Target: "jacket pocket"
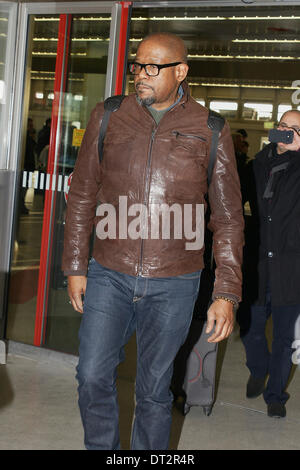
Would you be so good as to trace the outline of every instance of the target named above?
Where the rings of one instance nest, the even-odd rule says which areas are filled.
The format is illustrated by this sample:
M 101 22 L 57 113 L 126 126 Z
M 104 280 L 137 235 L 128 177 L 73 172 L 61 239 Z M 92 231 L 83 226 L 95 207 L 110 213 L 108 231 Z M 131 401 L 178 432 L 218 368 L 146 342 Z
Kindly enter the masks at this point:
M 104 156 L 103 160 L 102 165 L 104 171 L 108 171 L 114 173 L 128 175 L 131 171 L 131 167 L 132 151 L 134 143 L 134 139 L 129 137 L 121 139 L 120 136 L 114 136 L 108 135 L 104 142 Z
M 205 142 L 207 141 L 207 139 L 201 136 L 193 134 L 188 134 L 180 132 L 176 130 L 175 130 L 171 132 L 173 133 L 171 134 L 175 135 L 176 138 L 193 139 L 199 140 Z
M 206 163 L 207 148 L 206 139 L 200 135 L 192 134 L 187 134 L 174 130 L 172 134 L 170 149 L 168 159 L 169 168 L 170 172 L 176 175 L 176 180 L 182 181 L 184 180 L 188 184 L 193 181 L 199 183 L 202 179 L 200 167 Z

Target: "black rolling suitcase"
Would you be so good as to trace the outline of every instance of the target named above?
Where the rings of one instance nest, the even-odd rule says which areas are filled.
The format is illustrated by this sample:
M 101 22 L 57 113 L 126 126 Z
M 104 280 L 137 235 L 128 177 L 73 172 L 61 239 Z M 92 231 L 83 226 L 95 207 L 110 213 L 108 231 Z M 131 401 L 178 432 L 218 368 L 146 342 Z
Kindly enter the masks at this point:
M 205 267 L 202 272 L 199 294 L 195 306 L 193 318 L 187 339 L 179 351 L 174 362 L 174 370 L 171 387 L 174 397 L 175 403 L 179 404 L 184 415 L 187 414 L 192 406 L 202 406 L 204 414 L 209 417 L 213 407 L 215 396 L 215 385 L 216 367 L 218 347 L 218 343 L 208 343 L 207 338 L 213 333 L 205 334 L 206 329 L 207 311 L 211 303 L 211 297 L 213 289 L 214 279 L 214 266 L 212 250 L 212 237 L 210 232 L 206 229 L 205 238 L 205 246 L 204 261 Z M 210 182 L 216 156 L 218 137 L 224 125 L 224 119 L 220 116 L 210 112 L 208 120 L 208 126 L 213 130 L 208 172 L 208 182 Z
M 206 326 L 206 322 L 204 322 L 200 335 L 192 349 L 188 358 L 186 368 L 186 372 L 183 385 L 183 389 L 185 393 L 183 412 L 185 416 L 187 414 L 192 406 L 201 406 L 205 415 L 208 416 L 211 414 L 215 397 L 215 380 L 218 345 L 217 343 L 208 343 L 207 339 L 211 334 L 207 335 L 205 332 Z M 199 322 L 199 326 L 201 327 L 201 322 Z
M 176 356 L 174 363 L 174 369 L 171 387 L 174 396 L 175 404 L 185 416 L 192 406 L 201 406 L 205 415 L 210 416 L 213 407 L 215 395 L 215 384 L 216 366 L 218 347 L 218 343 L 208 343 L 207 339 L 212 333 L 206 334 L 207 311 L 211 302 L 211 297 L 214 281 L 214 270 L 210 265 L 209 256 L 210 250 L 210 246 L 206 244 L 207 248 L 205 254 L 205 267 L 202 272 L 199 294 L 195 306 L 191 326 L 186 340 Z M 207 230 L 206 237 L 209 241 L 211 237 Z

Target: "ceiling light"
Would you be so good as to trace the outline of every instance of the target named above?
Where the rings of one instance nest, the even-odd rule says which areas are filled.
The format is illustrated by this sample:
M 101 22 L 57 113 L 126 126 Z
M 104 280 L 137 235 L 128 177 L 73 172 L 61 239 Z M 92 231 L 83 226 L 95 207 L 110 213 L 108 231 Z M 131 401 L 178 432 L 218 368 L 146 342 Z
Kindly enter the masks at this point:
M 39 22 L 47 22 L 60 21 L 60 18 L 58 17 L 48 17 L 50 18 L 44 17 L 36 17 L 35 16 L 34 21 Z
M 32 52 L 32 55 L 35 56 L 45 56 L 47 55 L 52 56 L 56 56 L 57 54 L 57 52 L 43 52 L 37 51 L 39 52 Z
M 209 16 L 204 17 L 200 17 L 196 16 L 192 17 L 185 16 L 181 17 L 173 16 L 175 17 L 169 17 L 163 16 L 165 17 L 150 17 L 149 19 L 153 21 L 201 21 L 216 21 L 225 20 L 229 18 L 219 16 L 213 17 L 207 17 Z
M 111 19 L 111 17 L 82 17 L 78 18 L 73 18 L 74 21 L 110 21 Z
M 205 16 L 170 16 L 156 17 L 156 16 L 148 18 L 149 17 L 132 17 L 130 21 L 197 21 L 222 21 L 226 20 L 241 21 L 255 20 L 253 21 L 268 20 L 270 21 L 275 20 L 299 20 L 300 16 L 283 16 L 234 16 L 230 17 L 218 16 L 213 17 Z M 112 17 L 81 17 L 79 18 L 73 18 L 74 21 L 110 21 Z M 59 22 L 61 18 L 57 17 L 35 17 L 33 21 L 42 22 Z M 0 18 L 0 21 L 9 21 L 5 18 Z
M 235 16 L 227 18 L 230 20 L 257 20 L 255 21 L 262 20 L 299 20 L 300 18 L 300 16 L 295 16 L 291 15 L 293 16 L 256 16 L 246 17 L 248 16 L 241 17 L 237 17 Z
M 110 21 L 111 19 L 111 17 L 82 17 L 78 18 L 73 18 L 73 21 Z M 59 22 L 61 18 L 57 17 L 49 17 L 51 18 L 43 17 L 36 17 L 35 16 L 34 21 L 39 22 Z
M 226 59 L 231 58 L 235 59 L 256 60 L 299 60 L 299 57 L 289 56 L 259 56 L 253 55 L 255 56 L 245 55 L 218 55 L 202 54 L 204 55 L 196 54 L 188 54 L 188 58 L 193 59 L 203 59 L 201 58 L 210 59 Z
M 49 42 L 47 41 L 56 41 L 57 43 L 58 39 L 58 38 L 51 37 L 49 38 L 42 38 L 36 37 L 32 39 L 34 40 L 32 41 L 37 41 L 41 42 L 45 41 Z
M 148 18 L 149 17 L 132 17 L 131 20 L 134 21 L 194 21 L 216 21 L 231 20 L 235 21 L 244 20 L 244 21 L 253 20 L 257 21 L 261 20 L 265 21 L 266 20 L 299 20 L 300 16 L 283 16 L 233 16 L 232 17 L 220 16 L 211 17 L 207 16 L 168 16 L 156 17 L 156 16 Z
M 72 38 L 72 41 L 84 41 L 82 42 L 92 41 L 94 42 L 99 41 L 103 42 L 104 41 L 109 41 L 109 38 L 93 37 L 86 38 L 82 37 L 80 38 Z
M 250 84 L 242 84 L 224 83 L 202 82 L 189 82 L 188 85 L 191 86 L 196 86 L 217 87 L 232 87 L 239 88 L 237 87 L 246 88 L 251 88 L 270 89 L 280 89 L 293 90 L 297 89 L 299 88 L 290 86 L 272 85 Z
M 46 74 L 50 74 L 54 75 L 56 73 L 53 71 L 54 72 L 50 71 L 37 71 L 31 70 L 32 75 L 33 74 L 35 73 Z
M 74 37 L 76 38 L 71 38 L 72 41 L 81 41 L 85 42 L 90 41 L 109 41 L 109 38 L 94 37 L 90 37 L 84 38 L 85 37 L 78 38 Z M 34 40 L 32 41 L 41 42 L 48 42 L 52 41 L 57 42 L 58 40 L 58 38 L 53 38 L 55 37 L 49 38 L 42 38 L 36 37 L 32 39 Z
M 287 43 L 300 43 L 300 39 L 233 39 L 232 42 L 237 43 L 278 43 L 282 44 Z
M 56 56 L 57 54 L 57 52 L 46 52 L 48 51 L 43 52 L 39 51 L 35 51 L 31 53 L 33 54 L 31 55 L 36 56 Z M 85 52 L 79 53 L 79 52 L 77 53 L 70 53 L 71 56 L 85 56 L 88 54 Z

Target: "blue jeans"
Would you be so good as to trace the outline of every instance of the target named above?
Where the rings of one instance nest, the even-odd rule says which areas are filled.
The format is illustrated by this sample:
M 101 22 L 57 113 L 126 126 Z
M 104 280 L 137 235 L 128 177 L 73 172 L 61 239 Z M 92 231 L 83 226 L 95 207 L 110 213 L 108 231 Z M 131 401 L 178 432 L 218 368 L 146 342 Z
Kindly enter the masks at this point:
M 249 330 L 240 335 L 246 350 L 247 365 L 252 376 L 256 378 L 264 378 L 268 373 L 269 375 L 267 386 L 264 392 L 264 399 L 266 403 L 270 403 L 277 402 L 285 404 L 289 396 L 285 391 L 291 370 L 292 364 L 292 359 L 295 324 L 300 312 L 300 305 L 284 306 L 272 306 L 271 301 L 271 294 L 268 292 L 266 296 L 266 302 L 264 306 L 251 305 L 251 321 Z M 267 341 L 265 333 L 266 323 L 270 315 L 272 315 L 273 331 L 272 352 L 269 352 Z
M 174 277 L 156 278 L 135 277 L 107 269 L 92 259 L 89 266 L 87 288 L 84 303 L 84 311 L 79 333 L 80 344 L 77 371 L 79 404 L 85 435 L 85 445 L 87 449 L 101 450 L 115 450 L 120 448 L 116 380 L 117 367 L 124 358 L 124 347 L 136 330 L 137 350 L 136 400 L 135 415 L 131 439 L 131 448 L 137 450 L 168 449 L 173 398 L 170 389 L 174 359 L 188 332 L 199 287 L 201 271 Z

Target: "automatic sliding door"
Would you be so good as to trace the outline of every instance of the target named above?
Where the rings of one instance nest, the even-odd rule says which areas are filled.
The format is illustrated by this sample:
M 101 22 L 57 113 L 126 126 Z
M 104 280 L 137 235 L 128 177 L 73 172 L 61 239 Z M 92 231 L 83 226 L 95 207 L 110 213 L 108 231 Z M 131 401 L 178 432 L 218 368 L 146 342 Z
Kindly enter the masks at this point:
M 33 345 L 34 334 L 40 261 L 41 243 L 45 194 L 45 188 L 44 184 L 46 171 L 45 165 L 47 149 L 49 147 L 52 109 L 54 94 L 54 83 L 59 21 L 59 15 L 30 15 L 29 20 L 29 26 L 25 76 L 23 121 L 20 166 L 20 182 L 18 190 L 18 204 L 15 216 L 15 236 L 9 290 L 9 296 L 7 330 L 6 334 L 7 338 Z
M 44 317 L 42 341 L 45 346 L 55 349 L 76 353 L 78 346 L 77 333 L 81 319 L 81 315 L 74 311 L 68 300 L 66 279 L 61 269 L 61 261 L 63 246 L 65 211 L 67 204 L 67 192 L 83 135 L 91 112 L 98 101 L 104 101 L 109 41 L 110 23 L 110 15 L 105 13 L 100 15 L 73 15 L 72 20 L 71 34 L 69 38 L 69 53 L 66 59 L 68 63 L 68 72 L 66 76 L 65 89 L 61 98 L 60 113 L 58 125 L 58 145 L 59 150 L 56 156 L 56 176 L 59 186 L 55 195 L 56 200 L 53 206 L 52 225 L 52 250 L 48 260 L 49 276 L 47 317 Z
M 65 216 L 68 190 L 79 149 L 91 111 L 97 103 L 110 94 L 121 92 L 120 81 L 116 81 L 116 70 L 123 74 L 120 59 L 120 42 L 126 40 L 125 22 L 120 21 L 124 9 L 128 16 L 129 4 L 124 5 L 101 2 L 101 8 L 90 1 L 84 4 L 57 4 L 56 10 L 62 14 L 29 14 L 29 21 L 23 107 L 22 147 L 19 167 L 21 171 L 13 257 L 9 290 L 8 320 L 6 338 L 38 346 L 44 346 L 71 353 L 77 353 L 78 329 L 81 317 L 68 303 L 67 282 L 61 269 Z M 122 40 L 118 40 L 120 23 L 123 27 Z M 63 13 L 64 9 L 73 13 Z M 45 4 L 39 8 L 45 9 Z
M 0 133 L 1 137 L 0 154 L 0 246 L 0 339 L 4 338 L 6 301 L 6 289 L 9 271 L 9 253 L 11 233 L 11 226 L 13 198 L 14 179 L 15 175 L 13 171 L 9 169 L 9 148 L 11 125 L 10 117 L 11 113 L 13 93 L 13 84 L 16 36 L 17 12 L 17 5 L 11 2 L 0 2 Z M 0 363 L 4 362 L 3 351 L 3 343 L 0 342 Z

